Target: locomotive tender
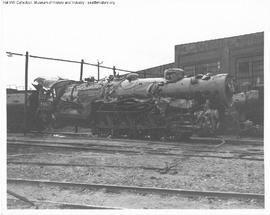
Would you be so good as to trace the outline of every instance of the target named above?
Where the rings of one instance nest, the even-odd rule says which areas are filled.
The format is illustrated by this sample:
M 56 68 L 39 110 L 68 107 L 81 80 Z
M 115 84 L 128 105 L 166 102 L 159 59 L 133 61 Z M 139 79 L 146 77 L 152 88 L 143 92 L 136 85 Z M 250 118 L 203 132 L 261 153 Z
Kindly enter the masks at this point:
M 39 78 L 35 79 L 36 96 L 32 96 L 32 104 L 39 104 L 30 110 L 35 109 L 32 114 L 36 120 L 43 128 L 47 127 L 62 126 L 71 124 L 86 127 L 90 127 L 93 133 L 98 135 L 127 136 L 133 138 L 143 138 L 147 136 L 153 139 L 165 138 L 179 140 L 190 136 L 197 130 L 213 134 L 219 127 L 220 119 L 225 108 L 230 106 L 234 89 L 232 80 L 228 74 L 186 76 L 181 68 L 172 68 L 164 71 L 164 78 L 150 78 L 142 79 L 138 78 L 138 74 L 131 73 L 121 77 L 112 77 L 106 80 L 81 82 L 64 79 L 51 79 Z

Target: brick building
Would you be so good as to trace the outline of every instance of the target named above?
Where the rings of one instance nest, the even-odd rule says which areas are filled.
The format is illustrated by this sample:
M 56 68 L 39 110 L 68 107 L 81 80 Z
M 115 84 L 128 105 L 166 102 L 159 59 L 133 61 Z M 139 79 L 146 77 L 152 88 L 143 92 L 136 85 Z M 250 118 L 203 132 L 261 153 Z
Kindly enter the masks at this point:
M 264 35 L 263 31 L 258 33 L 255 33 L 231 37 L 184 44 L 178 45 L 175 46 L 175 62 L 139 71 L 138 71 L 141 77 L 162 77 L 164 69 L 174 67 L 183 68 L 187 74 L 214 73 L 212 74 L 223 73 L 229 73 L 234 77 L 240 88 L 245 85 L 250 85 L 253 87 L 263 85 L 264 76 L 263 72 L 264 62 Z

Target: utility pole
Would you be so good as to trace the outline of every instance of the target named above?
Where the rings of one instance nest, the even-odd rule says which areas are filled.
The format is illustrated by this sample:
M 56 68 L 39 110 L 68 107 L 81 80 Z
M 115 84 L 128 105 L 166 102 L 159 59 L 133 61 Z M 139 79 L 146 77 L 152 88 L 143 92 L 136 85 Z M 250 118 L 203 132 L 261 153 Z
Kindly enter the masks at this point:
M 99 59 L 97 64 L 98 72 L 98 82 L 100 79 L 100 64 Z
M 101 61 L 97 60 L 98 76 L 97 80 L 99 81 L 100 79 L 100 65 L 103 64 L 103 61 L 99 62 Z
M 116 68 L 117 67 L 113 66 L 113 75 L 115 78 L 116 74 Z
M 25 86 L 24 101 L 24 136 L 26 133 L 28 128 L 27 123 L 27 103 L 28 97 L 27 99 L 28 95 L 28 64 L 29 56 L 28 52 L 26 52 L 25 59 Z
M 80 75 L 80 81 L 82 81 L 83 73 L 83 68 L 84 60 L 82 58 L 81 62 Z

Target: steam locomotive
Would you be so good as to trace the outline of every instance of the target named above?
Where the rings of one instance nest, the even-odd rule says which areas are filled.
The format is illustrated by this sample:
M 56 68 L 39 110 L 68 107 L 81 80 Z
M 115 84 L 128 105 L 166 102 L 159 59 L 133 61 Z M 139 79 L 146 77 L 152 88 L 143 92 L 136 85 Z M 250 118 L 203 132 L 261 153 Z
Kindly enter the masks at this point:
M 28 97 L 28 111 L 33 127 L 41 129 L 60 127 L 67 125 L 73 125 L 91 128 L 92 133 L 101 136 L 127 136 L 131 138 L 143 138 L 148 137 L 152 139 L 157 139 L 164 138 L 178 140 L 189 137 L 195 132 L 201 132 L 207 134 L 213 134 L 218 130 L 222 116 L 226 107 L 231 104 L 234 87 L 231 77 L 227 74 L 221 74 L 213 75 L 209 74 L 192 76 L 187 76 L 181 68 L 172 68 L 164 71 L 164 78 L 148 78 L 140 79 L 136 73 L 130 73 L 122 77 L 118 76 L 112 77 L 98 81 L 91 79 L 87 81 L 76 81 L 58 78 L 54 79 L 36 78 L 33 85 L 37 89 Z

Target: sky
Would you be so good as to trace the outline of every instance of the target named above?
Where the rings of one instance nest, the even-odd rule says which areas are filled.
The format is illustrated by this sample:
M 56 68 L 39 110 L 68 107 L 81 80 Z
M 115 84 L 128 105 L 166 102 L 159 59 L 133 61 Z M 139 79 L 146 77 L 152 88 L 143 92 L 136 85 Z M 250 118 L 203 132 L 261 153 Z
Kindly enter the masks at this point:
M 1 80 L 5 81 L 6 86 L 11 85 L 24 86 L 24 70 L 25 58 L 16 56 L 7 57 L 5 51 L 21 53 L 29 52 L 29 54 L 41 56 L 67 59 L 80 61 L 82 59 L 90 63 L 97 63 L 97 60 L 104 61 L 102 65 L 135 71 L 168 63 L 174 62 L 174 46 L 180 44 L 264 31 L 266 27 L 270 9 L 267 0 L 228 0 L 224 1 L 212 0 L 149 0 L 145 1 L 139 0 L 115 0 L 113 5 L 53 5 L 20 4 L 15 0 L 16 4 L 1 4 L 1 38 L 3 51 L 1 55 L 2 59 Z M 80 65 L 29 58 L 29 84 L 38 76 L 60 77 L 79 80 Z M 84 77 L 97 76 L 97 67 L 84 66 Z M 109 70 L 101 69 L 101 78 L 113 73 Z

